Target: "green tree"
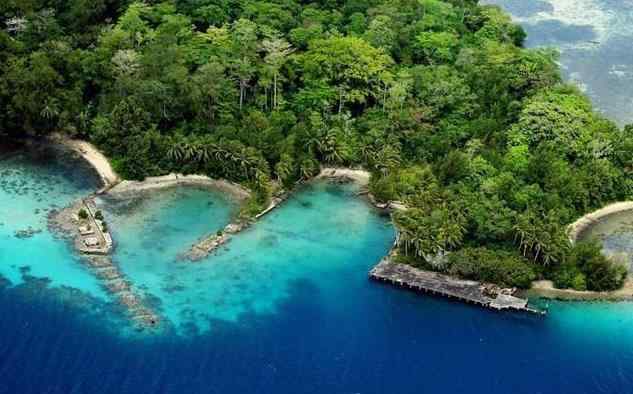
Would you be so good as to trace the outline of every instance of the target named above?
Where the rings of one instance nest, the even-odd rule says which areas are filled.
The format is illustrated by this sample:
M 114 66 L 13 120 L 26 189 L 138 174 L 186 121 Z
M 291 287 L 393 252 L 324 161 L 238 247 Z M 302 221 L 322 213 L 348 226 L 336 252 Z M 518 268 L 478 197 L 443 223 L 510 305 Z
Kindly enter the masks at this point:
M 379 90 L 380 80 L 392 62 L 391 58 L 381 50 L 373 47 L 361 38 L 353 37 L 335 37 L 314 41 L 307 52 L 299 58 L 303 69 L 305 81 L 322 81 L 331 86 L 335 86 L 338 91 L 338 113 L 342 112 L 345 103 L 356 104 L 367 104 L 368 99 Z
M 263 39 L 261 47 L 265 54 L 264 60 L 265 64 L 269 67 L 273 76 L 273 84 L 272 105 L 273 109 L 277 109 L 279 105 L 278 82 L 281 68 L 287 60 L 287 58 L 294 50 L 290 44 L 285 39 L 276 37 Z

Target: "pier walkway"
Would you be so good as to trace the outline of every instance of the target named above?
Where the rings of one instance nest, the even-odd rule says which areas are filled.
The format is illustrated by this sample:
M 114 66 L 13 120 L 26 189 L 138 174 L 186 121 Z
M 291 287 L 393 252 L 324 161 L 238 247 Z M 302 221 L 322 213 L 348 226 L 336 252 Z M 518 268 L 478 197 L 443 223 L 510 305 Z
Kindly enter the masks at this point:
M 96 218 L 97 208 L 93 197 L 89 198 L 81 199 L 81 206 L 85 211 L 87 215 L 86 221 L 88 225 L 89 233 L 83 234 L 79 230 L 79 236 L 77 240 L 77 247 L 83 254 L 105 255 L 109 255 L 113 246 L 113 241 L 110 234 L 107 230 L 104 230 L 104 222 Z M 88 241 L 93 238 L 96 243 L 92 246 Z
M 393 262 L 390 257 L 386 257 L 370 271 L 369 275 L 372 279 L 393 284 L 401 287 L 448 298 L 498 311 L 507 310 L 520 311 L 542 315 L 546 312 L 529 307 L 526 299 L 516 297 L 503 291 L 492 295 L 489 290 L 490 286 L 479 282 L 459 279 L 439 273 L 423 270 L 404 264 Z

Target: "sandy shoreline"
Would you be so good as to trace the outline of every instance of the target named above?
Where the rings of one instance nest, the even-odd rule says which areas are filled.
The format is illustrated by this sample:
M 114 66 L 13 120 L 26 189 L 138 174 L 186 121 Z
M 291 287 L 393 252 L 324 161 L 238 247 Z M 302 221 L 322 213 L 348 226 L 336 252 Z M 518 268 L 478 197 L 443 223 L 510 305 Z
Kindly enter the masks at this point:
M 593 301 L 591 300 L 614 301 L 633 300 L 633 277 L 629 274 L 622 288 L 617 290 L 605 292 L 585 291 L 579 291 L 571 289 L 559 289 L 555 288 L 552 281 L 547 280 L 533 281 L 532 288 L 528 290 L 528 294 L 543 298 L 573 301 Z M 583 216 L 567 227 L 567 234 L 571 245 L 575 244 L 586 230 L 606 217 L 631 210 L 633 210 L 633 201 L 625 201 L 611 204 Z
M 292 193 L 292 191 L 282 191 L 279 195 L 272 197 L 270 203 L 266 208 L 249 220 L 245 220 L 241 219 L 235 222 L 229 223 L 221 232 L 202 239 L 193 244 L 190 248 L 183 256 L 193 262 L 198 261 L 208 256 L 220 247 L 229 242 L 232 236 L 248 228 L 259 220 L 284 203 Z M 322 167 L 320 173 L 312 179 L 314 180 L 337 179 L 348 180 L 357 183 L 363 188 L 367 187 L 370 178 L 370 174 L 367 170 L 359 169 L 326 167 Z M 378 206 L 373 198 L 369 196 L 370 201 L 374 206 Z M 385 207 L 379 208 L 387 208 L 386 204 Z
M 554 288 L 552 281 L 544 280 L 532 282 L 532 288 L 527 291 L 528 295 L 544 298 L 571 301 L 618 301 L 633 300 L 633 278 L 628 277 L 625 282 L 622 288 L 614 291 L 605 292 L 585 291 L 580 291 L 569 289 L 558 289 Z
M 122 181 L 107 191 L 109 195 L 119 195 L 160 189 L 178 186 L 199 186 L 213 188 L 230 194 L 239 201 L 244 200 L 250 196 L 250 191 L 242 186 L 238 184 L 222 179 L 215 179 L 200 175 L 186 175 L 174 173 L 157 177 L 149 177 L 142 181 Z
M 58 134 L 51 137 L 52 141 L 69 148 L 81 155 L 98 173 L 104 185 L 104 190 L 109 194 L 121 196 L 127 194 L 185 185 L 207 187 L 217 189 L 230 194 L 238 200 L 242 201 L 250 196 L 250 191 L 242 186 L 222 179 L 214 179 L 200 175 L 185 175 L 172 173 L 168 175 L 156 177 L 149 177 L 142 181 L 123 181 L 115 172 L 106 156 L 90 143 L 82 140 L 75 140 Z M 579 291 L 567 289 L 555 289 L 551 281 L 535 281 L 527 294 L 544 298 L 581 301 L 592 300 L 633 300 L 633 278 L 629 277 L 622 289 L 610 292 Z M 633 209 L 633 201 L 626 201 L 612 204 L 583 216 L 568 227 L 568 234 L 570 242 L 574 243 L 584 231 L 599 220 L 608 216 Z M 363 187 L 367 187 L 370 179 L 370 174 L 367 170 L 341 167 L 322 167 L 320 173 L 313 179 L 347 179 L 356 183 Z M 192 246 L 189 253 L 195 250 L 198 254 L 207 255 L 220 245 L 209 245 L 209 241 L 216 241 L 219 236 L 212 236 Z M 384 204 L 379 204 L 369 195 L 369 200 L 374 206 L 384 209 L 407 209 L 400 203 L 396 202 Z M 271 206 L 255 217 L 258 219 L 279 206 L 286 198 L 271 202 Z M 225 230 L 223 236 L 238 232 L 243 228 L 249 226 L 239 226 L 239 230 L 235 231 L 235 223 L 231 223 Z M 207 247 L 201 247 L 205 242 Z
M 359 184 L 361 186 L 368 186 L 370 178 L 370 173 L 363 169 L 342 168 L 334 167 L 322 167 L 320 173 L 314 179 L 339 178 L 348 178 Z
M 619 202 L 608 205 L 600 209 L 585 215 L 570 225 L 568 227 L 567 231 L 569 239 L 572 244 L 576 242 L 583 232 L 595 223 L 608 216 L 627 211 L 633 210 L 633 201 L 625 201 L 623 202 Z
M 107 188 L 120 182 L 120 178 L 113 169 L 107 157 L 102 153 L 93 145 L 86 141 L 73 139 L 59 134 L 53 134 L 50 138 L 53 143 L 57 143 L 70 149 L 77 153 L 96 170 L 102 181 L 105 188 Z
M 182 185 L 201 186 L 215 188 L 233 195 L 236 199 L 241 200 L 248 198 L 250 195 L 250 191 L 240 185 L 221 179 L 214 179 L 201 175 L 186 175 L 174 173 L 162 176 L 154 177 L 148 177 L 142 181 L 136 181 L 122 180 L 116 173 L 111 166 L 108 158 L 93 145 L 87 141 L 72 139 L 60 134 L 51 135 L 51 141 L 66 147 L 76 152 L 96 170 L 102 180 L 104 187 L 101 191 L 113 194 L 120 194 L 138 192 Z
M 383 203 L 378 202 L 375 198 L 367 189 L 372 174 L 366 170 L 357 168 L 335 167 L 322 167 L 320 173 L 313 179 L 347 179 L 356 183 L 366 190 L 362 194 L 366 194 L 371 204 L 376 208 L 397 211 L 405 211 L 407 208 L 405 204 L 399 201 L 390 201 Z

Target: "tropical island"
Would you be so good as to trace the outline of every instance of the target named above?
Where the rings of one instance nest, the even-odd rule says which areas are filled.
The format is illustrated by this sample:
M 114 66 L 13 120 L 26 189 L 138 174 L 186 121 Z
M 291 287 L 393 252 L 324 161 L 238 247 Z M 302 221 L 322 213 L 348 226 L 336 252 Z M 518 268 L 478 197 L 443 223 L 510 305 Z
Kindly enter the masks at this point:
M 263 212 L 296 184 L 319 176 L 322 167 L 365 168 L 371 175 L 368 188 L 378 204 L 405 206 L 392 214 L 398 233 L 397 262 L 459 278 L 494 283 L 504 287 L 529 288 L 534 280 L 549 280 L 560 289 L 608 291 L 623 287 L 628 269 L 603 255 L 598 244 L 569 241 L 568 225 L 584 215 L 609 204 L 633 199 L 633 126 L 620 128 L 593 110 L 591 103 L 577 88 L 562 82 L 555 51 L 523 48 L 525 34 L 501 9 L 466 0 L 372 1 L 299 3 L 291 1 L 187 1 L 143 2 L 99 0 L 88 6 L 79 0 L 56 5 L 10 1 L 0 5 L 3 28 L 0 32 L 0 135 L 3 140 L 41 139 L 57 134 L 94 143 L 110 160 L 114 174 L 133 181 L 175 173 L 200 175 L 239 184 L 250 191 L 239 216 L 248 220 Z

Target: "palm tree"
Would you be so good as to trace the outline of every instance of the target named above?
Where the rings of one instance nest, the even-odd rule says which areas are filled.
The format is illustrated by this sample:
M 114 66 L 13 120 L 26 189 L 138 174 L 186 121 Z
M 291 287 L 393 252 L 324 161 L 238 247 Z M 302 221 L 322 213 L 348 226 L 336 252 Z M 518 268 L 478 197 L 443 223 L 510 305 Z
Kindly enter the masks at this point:
M 51 120 L 59 115 L 59 109 L 57 104 L 55 100 L 51 99 L 52 100 L 47 100 L 44 106 L 40 112 L 40 114 L 43 118 L 47 120 Z
M 550 212 L 548 215 L 541 218 L 531 211 L 528 211 L 517 216 L 517 221 L 513 227 L 515 234 L 515 241 L 518 241 L 519 249 L 524 257 L 532 256 L 534 261 L 539 261 L 546 266 L 559 261 L 561 256 L 564 254 L 568 246 L 564 232 L 557 220 L 556 213 Z
M 302 159 L 299 169 L 301 179 L 305 180 L 309 179 L 314 176 L 317 168 L 318 168 L 318 164 L 314 159 L 310 158 L 307 158 L 303 160 Z
M 275 173 L 278 181 L 281 182 L 289 178 L 293 171 L 293 161 L 291 155 L 285 154 L 282 154 L 279 162 L 275 166 Z
M 320 146 L 319 152 L 326 162 L 333 163 L 340 162 L 342 161 L 342 157 L 341 153 L 342 149 L 341 145 L 338 140 L 337 136 L 335 132 L 330 131 L 326 133 Z
M 178 143 L 177 144 L 171 145 L 167 151 L 167 158 L 173 161 L 180 162 L 184 157 L 184 149 L 182 145 L 183 144 Z
M 380 151 L 374 153 L 372 160 L 375 168 L 379 170 L 383 176 L 387 175 L 390 170 L 399 166 L 401 162 L 399 149 L 397 149 L 390 145 L 386 145 L 379 150 Z

